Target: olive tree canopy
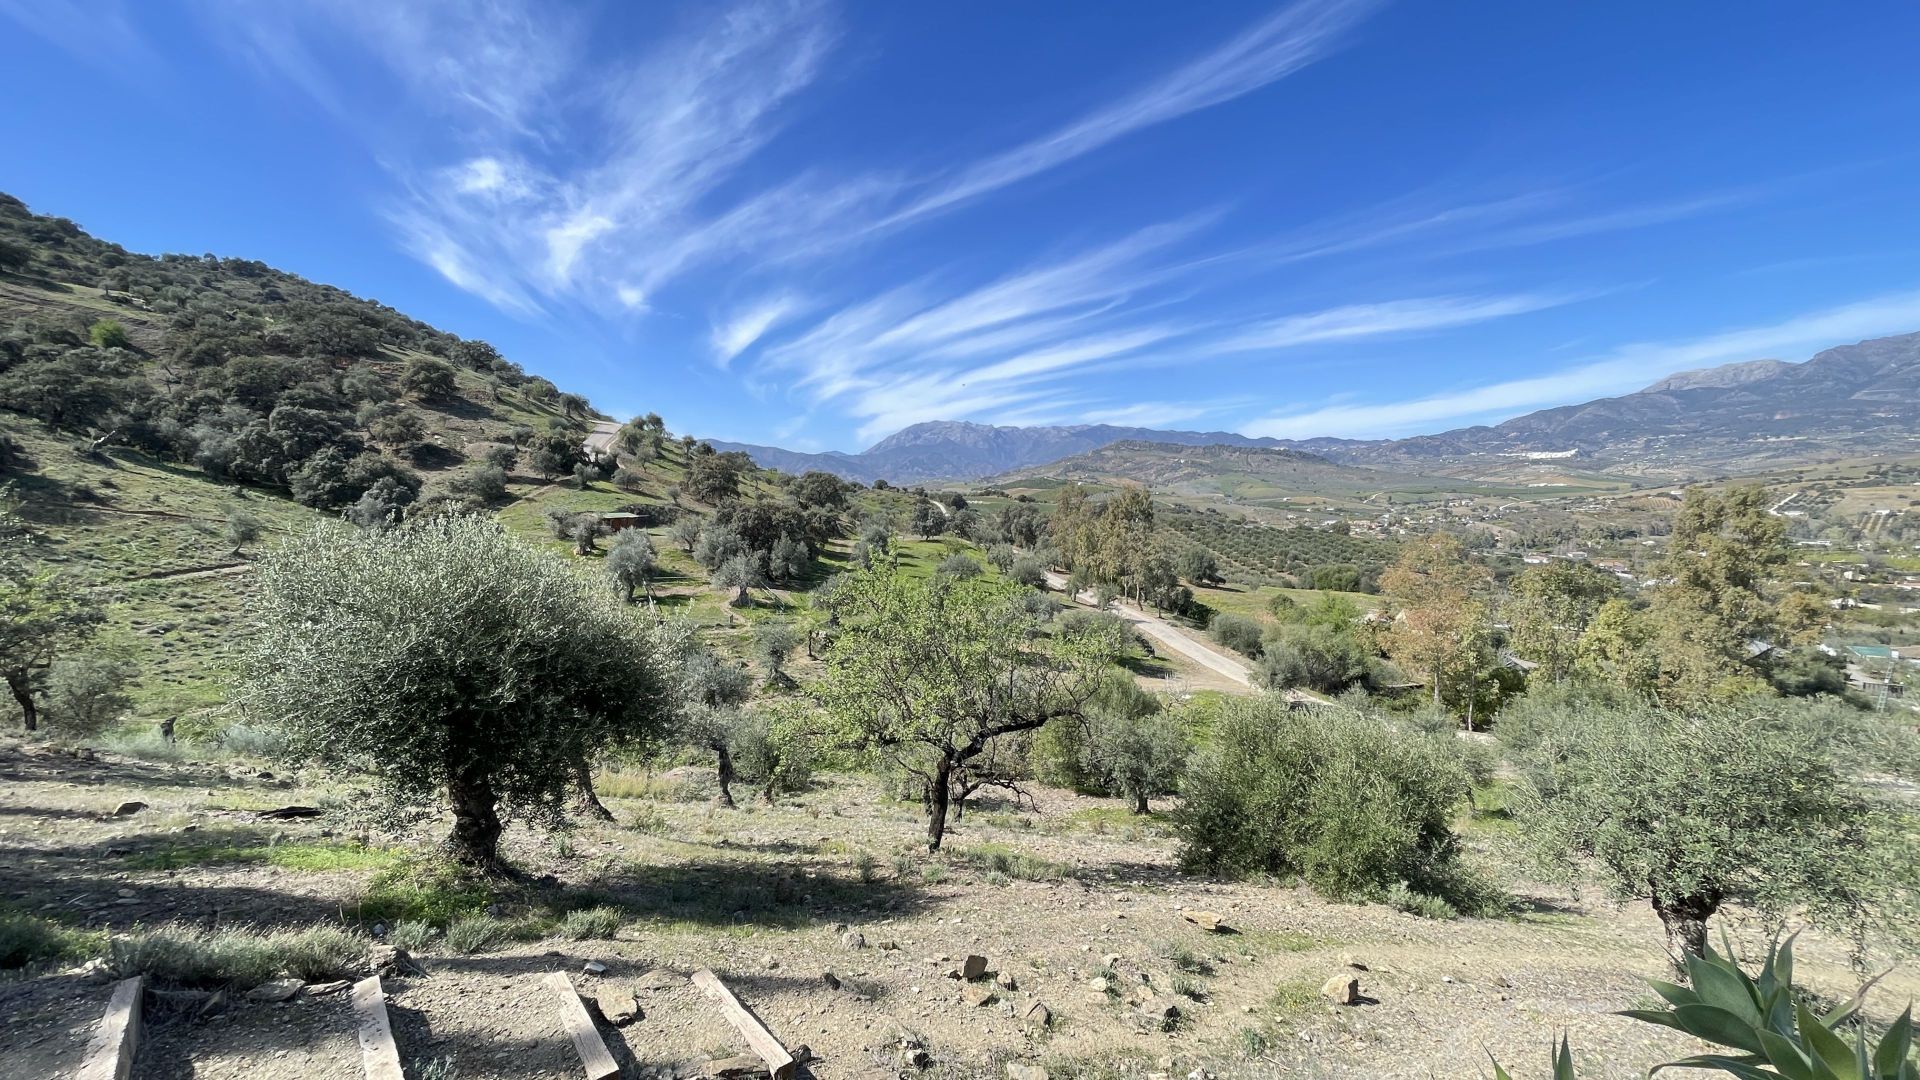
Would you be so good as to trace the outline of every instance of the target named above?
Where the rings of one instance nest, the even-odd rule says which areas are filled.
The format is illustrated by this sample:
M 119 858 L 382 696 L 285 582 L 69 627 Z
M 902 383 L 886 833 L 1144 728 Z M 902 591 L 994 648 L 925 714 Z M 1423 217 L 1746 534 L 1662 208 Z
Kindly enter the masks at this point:
M 812 692 L 854 738 L 888 756 L 920 778 L 927 796 L 929 850 L 938 851 L 943 837 L 954 770 L 982 754 L 997 737 L 1035 730 L 1053 720 L 1078 719 L 1124 644 L 1105 621 L 1051 621 L 1021 605 L 1025 587 L 978 577 L 964 579 L 938 574 L 918 582 L 893 571 L 875 570 L 849 575 L 833 599 L 840 630 L 828 658 L 828 672 Z
M 369 776 L 392 810 L 421 807 L 443 796 L 455 819 L 448 845 L 460 860 L 497 873 L 500 808 L 540 820 L 559 815 L 577 762 L 608 747 L 645 738 L 672 721 L 679 707 L 676 628 L 637 620 L 605 589 L 590 589 L 560 561 L 512 538 L 490 519 L 450 514 L 380 533 L 326 525 L 289 540 L 263 561 L 252 614 L 256 632 L 245 657 L 245 688 L 235 703 L 246 720 L 283 731 L 293 758 Z

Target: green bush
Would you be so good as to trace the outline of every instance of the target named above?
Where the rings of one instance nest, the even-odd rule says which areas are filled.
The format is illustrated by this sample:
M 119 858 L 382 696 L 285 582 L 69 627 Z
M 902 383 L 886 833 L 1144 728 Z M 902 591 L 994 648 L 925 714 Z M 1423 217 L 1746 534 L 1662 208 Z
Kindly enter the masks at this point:
M 1230 613 L 1224 613 L 1215 617 L 1211 622 L 1208 629 L 1209 636 L 1217 643 L 1251 658 L 1259 658 L 1262 654 L 1262 631 L 1259 623 L 1247 617 Z
M 1283 700 L 1263 697 L 1223 705 L 1211 747 L 1195 758 L 1181 786 L 1186 802 L 1175 814 L 1184 865 L 1193 870 L 1232 875 L 1299 875 L 1320 892 L 1338 898 L 1379 899 L 1396 885 L 1448 900 L 1463 878 L 1451 823 L 1469 790 L 1469 777 L 1450 741 L 1394 727 L 1376 717 L 1345 708 L 1290 711 Z
M 19 968 L 29 965 L 76 958 L 86 951 L 95 936 L 26 913 L 0 910 L 0 970 Z
M 568 912 L 561 920 L 560 933 L 571 940 L 610 939 L 616 935 L 623 921 L 622 911 L 605 905 Z
M 514 935 L 512 924 L 505 920 L 484 914 L 457 919 L 448 926 L 445 935 L 447 947 L 457 953 L 470 954 L 492 951 L 511 941 Z

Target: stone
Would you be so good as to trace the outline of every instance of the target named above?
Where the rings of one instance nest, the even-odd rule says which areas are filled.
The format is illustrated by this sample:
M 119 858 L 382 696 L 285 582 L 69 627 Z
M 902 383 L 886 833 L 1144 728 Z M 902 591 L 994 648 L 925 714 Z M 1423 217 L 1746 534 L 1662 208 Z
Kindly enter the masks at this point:
M 649 971 L 639 977 L 635 984 L 641 989 L 653 991 L 669 990 L 686 984 L 686 979 L 674 972 L 659 967 Z
M 969 983 L 962 987 L 962 999 L 971 1006 L 982 1007 L 992 1004 L 996 999 L 995 989 L 991 984 Z
M 1221 916 L 1217 913 L 1208 911 L 1191 909 L 1182 911 L 1182 918 L 1204 930 L 1211 932 L 1223 932 L 1226 928 Z
M 1008 991 L 1013 991 L 1018 989 L 1016 978 L 1009 972 L 1003 971 L 997 974 L 995 982 L 1001 988 Z
M 694 1078 L 710 1078 L 714 1080 L 733 1080 L 765 1075 L 767 1071 L 765 1063 L 755 1055 L 738 1055 L 732 1057 L 710 1060 L 700 1065 L 689 1075 Z
M 1115 953 L 1108 953 L 1103 958 L 1103 966 L 1109 969 L 1114 969 L 1123 958 L 1121 954 Z
M 830 990 L 839 990 L 842 985 L 841 981 L 831 970 L 823 972 L 822 978 L 823 982 Z
M 866 947 L 866 941 L 863 934 L 858 931 L 846 931 L 841 938 L 841 944 L 845 947 L 851 949 L 861 949 Z
M 582 970 L 584 974 L 592 976 L 601 976 L 606 974 L 609 970 L 606 964 L 596 961 L 587 961 L 583 966 Z
M 1356 971 L 1367 972 L 1371 971 L 1369 966 L 1353 953 L 1343 953 L 1341 959 L 1342 963 Z
M 631 989 L 615 989 L 594 994 L 594 1001 L 602 1017 L 610 1024 L 616 1027 L 625 1027 L 645 1017 L 644 1010 Z
M 961 971 L 962 977 L 968 981 L 980 979 L 987 973 L 987 958 L 976 954 L 970 954 L 964 959 Z
M 1037 1000 L 1029 1005 L 1023 1014 L 1023 1022 L 1032 1027 L 1044 1029 L 1049 1026 L 1052 1016 L 1050 1009 L 1043 1003 Z
M 272 980 L 255 987 L 248 991 L 244 996 L 249 1000 L 267 1002 L 284 1002 L 299 994 L 305 986 L 304 980 L 288 978 Z
M 925 1049 L 917 1047 L 909 1047 L 901 1050 L 896 1056 L 896 1060 L 901 1066 L 917 1069 L 924 1069 L 932 1064 L 932 1058 Z M 764 1064 L 760 1067 L 764 1072 Z
M 1169 998 L 1152 998 L 1142 1003 L 1138 1009 L 1138 1017 L 1150 1030 L 1171 1031 L 1179 1024 L 1182 1014 L 1180 1008 Z
M 1358 1004 L 1360 997 L 1360 985 L 1358 980 L 1344 973 L 1335 975 L 1326 982 L 1321 989 L 1321 994 L 1337 1005 L 1349 1006 Z
M 308 996 L 320 996 L 337 992 L 351 986 L 350 980 L 339 980 L 308 985 L 306 989 Z
M 1007 1080 L 1049 1080 L 1049 1075 L 1043 1067 L 1018 1063 L 1009 1063 L 1006 1067 Z
M 149 804 L 136 800 L 130 800 L 119 803 L 112 812 L 114 817 L 124 817 L 136 814 L 147 809 Z
M 1087 989 L 1091 991 L 1097 991 L 1104 994 L 1110 986 L 1108 979 L 1104 976 L 1099 976 L 1089 979 L 1085 984 Z

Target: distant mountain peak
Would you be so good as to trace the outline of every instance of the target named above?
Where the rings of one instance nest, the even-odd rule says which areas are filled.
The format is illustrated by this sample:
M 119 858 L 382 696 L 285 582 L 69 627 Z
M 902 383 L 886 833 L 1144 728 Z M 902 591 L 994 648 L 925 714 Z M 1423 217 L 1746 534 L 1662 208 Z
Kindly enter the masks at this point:
M 1644 388 L 1640 393 L 1658 393 L 1697 389 L 1735 387 L 1773 378 L 1796 365 L 1777 359 L 1760 359 L 1680 372 L 1666 377 Z

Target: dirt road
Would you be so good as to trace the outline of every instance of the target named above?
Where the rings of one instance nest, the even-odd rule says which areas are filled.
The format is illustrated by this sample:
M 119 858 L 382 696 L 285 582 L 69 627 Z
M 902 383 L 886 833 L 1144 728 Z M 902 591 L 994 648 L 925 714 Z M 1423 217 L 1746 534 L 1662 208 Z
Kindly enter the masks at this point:
M 1117 600 L 1109 609 L 1143 633 L 1197 663 L 1243 687 L 1252 688 L 1251 670 L 1244 662 L 1190 636 L 1158 617 L 1147 613 L 1127 602 Z M 1064 591 L 1068 585 L 1065 576 L 1048 570 L 1047 579 L 1051 587 Z M 1086 592 L 1075 598 L 1079 603 L 1094 605 L 1093 593 Z

